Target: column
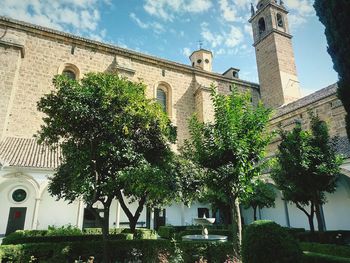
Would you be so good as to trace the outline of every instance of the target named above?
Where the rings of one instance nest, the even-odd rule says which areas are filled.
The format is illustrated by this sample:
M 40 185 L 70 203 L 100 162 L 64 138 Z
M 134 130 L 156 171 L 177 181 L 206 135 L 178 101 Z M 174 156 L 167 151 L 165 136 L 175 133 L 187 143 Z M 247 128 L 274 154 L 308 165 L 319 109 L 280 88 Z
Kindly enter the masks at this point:
M 83 228 L 84 209 L 84 203 L 82 199 L 80 197 L 78 200 L 78 208 L 77 215 L 76 226 L 81 229 Z
M 34 230 L 36 230 L 38 226 L 38 221 L 39 207 L 41 199 L 39 198 L 37 198 L 35 199 L 34 210 L 32 222 L 32 226 L 31 229 Z
M 290 222 L 289 213 L 288 209 L 287 202 L 286 200 L 283 200 L 284 204 L 285 215 L 286 219 L 286 223 L 287 227 L 290 227 Z
M 120 226 L 120 212 L 121 208 L 120 204 L 118 200 L 116 200 L 117 205 L 116 210 L 116 228 L 119 228 Z

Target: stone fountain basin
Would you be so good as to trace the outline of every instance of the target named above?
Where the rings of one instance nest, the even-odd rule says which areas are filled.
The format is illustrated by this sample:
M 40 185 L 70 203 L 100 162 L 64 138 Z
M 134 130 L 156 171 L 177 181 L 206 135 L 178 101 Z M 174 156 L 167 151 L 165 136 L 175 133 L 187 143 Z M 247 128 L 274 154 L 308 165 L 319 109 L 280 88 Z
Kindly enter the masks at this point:
M 215 218 L 195 218 L 194 221 L 196 224 L 203 225 L 211 225 L 215 222 Z
M 226 242 L 227 240 L 227 236 L 219 235 L 186 235 L 182 237 L 183 242 L 184 241 L 209 241 Z

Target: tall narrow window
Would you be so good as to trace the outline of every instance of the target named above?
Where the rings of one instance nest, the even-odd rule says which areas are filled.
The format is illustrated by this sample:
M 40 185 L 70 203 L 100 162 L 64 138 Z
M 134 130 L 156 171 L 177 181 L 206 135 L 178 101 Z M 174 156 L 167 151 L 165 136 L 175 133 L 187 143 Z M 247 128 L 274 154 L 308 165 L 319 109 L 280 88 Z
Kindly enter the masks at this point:
M 266 26 L 265 27 L 265 22 L 264 18 L 260 18 L 258 22 L 259 34 L 263 34 L 261 33 L 265 32 Z
M 284 26 L 283 19 L 282 15 L 279 13 L 277 15 L 277 23 L 278 27 L 283 27 Z
M 166 111 L 167 113 L 167 97 L 166 92 L 162 89 L 158 88 L 157 91 L 157 100 L 158 102 L 162 107 L 165 113 Z

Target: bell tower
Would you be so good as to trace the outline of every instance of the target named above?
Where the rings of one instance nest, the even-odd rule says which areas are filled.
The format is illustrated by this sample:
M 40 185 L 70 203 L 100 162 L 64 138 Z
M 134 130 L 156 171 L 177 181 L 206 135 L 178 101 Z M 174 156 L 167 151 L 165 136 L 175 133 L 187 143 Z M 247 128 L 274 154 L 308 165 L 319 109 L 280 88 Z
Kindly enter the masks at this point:
M 289 31 L 288 22 L 287 11 L 282 0 L 278 4 L 277 0 L 260 0 L 256 6 L 257 11 L 252 4 L 251 9 L 252 16 L 249 21 L 252 25 L 253 31 L 254 44 L 256 55 L 261 94 L 264 104 L 269 107 L 274 108 L 295 101 L 301 97 L 292 44 L 292 36 Z

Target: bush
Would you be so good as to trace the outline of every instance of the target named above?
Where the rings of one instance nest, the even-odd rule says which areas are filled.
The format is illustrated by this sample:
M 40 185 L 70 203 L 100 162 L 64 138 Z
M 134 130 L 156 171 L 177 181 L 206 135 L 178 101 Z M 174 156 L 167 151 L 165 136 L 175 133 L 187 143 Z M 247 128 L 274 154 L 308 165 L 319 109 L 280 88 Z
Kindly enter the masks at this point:
M 133 233 L 134 237 L 135 240 L 152 239 L 157 239 L 157 232 L 154 230 L 149 229 L 145 228 L 136 228 L 134 233 L 129 229 L 125 229 L 121 232 L 124 233 Z
M 103 239 L 102 235 L 79 235 L 75 236 L 71 235 L 72 236 L 34 236 L 10 238 L 11 239 L 5 238 L 2 243 L 3 245 L 14 244 L 39 243 L 43 243 L 64 242 L 74 242 L 95 241 L 99 241 L 103 240 Z M 109 238 L 111 240 L 132 240 L 133 238 L 133 234 L 131 233 L 119 233 L 121 234 L 110 235 Z
M 300 241 L 305 242 L 313 242 L 327 244 L 333 244 L 344 245 L 348 243 L 350 243 L 350 231 L 334 231 L 316 232 L 312 233 L 308 231 L 308 232 L 301 233 L 297 233 L 296 236 Z
M 303 263 L 350 263 L 350 258 L 346 258 L 328 255 L 310 252 L 304 252 L 303 261 Z
M 350 248 L 349 246 L 345 246 L 330 244 L 321 244 L 317 243 L 302 242 L 300 245 L 303 251 L 313 252 L 323 254 L 331 255 L 341 257 L 345 257 L 350 258 Z
M 68 225 L 66 226 L 57 227 L 53 226 L 49 226 L 46 235 L 49 236 L 68 236 L 75 235 L 73 236 L 81 235 L 83 234 L 81 230 L 80 229 L 76 227 L 71 225 Z
M 175 238 L 176 229 L 172 226 L 160 226 L 157 231 L 159 236 L 166 239 L 170 239 Z
M 242 247 L 242 255 L 243 263 L 296 263 L 301 262 L 302 254 L 297 241 L 284 229 L 279 225 L 274 222 L 262 220 L 260 221 L 256 221 L 247 226 L 243 234 Z
M 84 234 L 91 235 L 102 235 L 102 229 L 100 228 L 85 228 L 83 231 Z M 121 233 L 125 228 L 110 228 L 108 233 L 112 235 Z

